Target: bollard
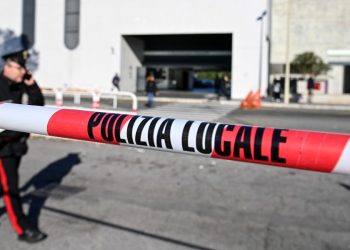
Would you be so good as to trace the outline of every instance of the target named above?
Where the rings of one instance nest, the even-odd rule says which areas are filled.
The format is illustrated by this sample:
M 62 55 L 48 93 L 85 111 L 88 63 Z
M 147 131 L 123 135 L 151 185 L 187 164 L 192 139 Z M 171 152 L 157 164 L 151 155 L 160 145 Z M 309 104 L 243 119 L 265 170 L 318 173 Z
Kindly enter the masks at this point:
M 117 99 L 117 95 L 114 95 L 113 98 L 113 109 L 117 109 L 118 105 Z
M 81 94 L 79 93 L 74 93 L 74 100 L 73 98 L 74 104 L 79 105 L 81 104 Z
M 1 103 L 0 108 L 0 128 L 38 134 L 118 145 L 125 145 L 165 151 L 192 154 L 215 158 L 237 161 L 242 161 L 261 164 L 329 173 L 350 174 L 350 135 L 342 134 L 261 127 L 187 120 L 136 115 L 87 111 L 44 107 L 6 103 Z
M 64 90 L 60 88 L 57 88 L 54 90 L 55 94 L 55 105 L 58 106 L 63 106 L 63 94 Z
M 91 92 L 92 94 L 92 108 L 95 109 L 99 109 L 100 107 L 100 100 L 101 92 L 100 94 L 99 90 L 95 90 Z

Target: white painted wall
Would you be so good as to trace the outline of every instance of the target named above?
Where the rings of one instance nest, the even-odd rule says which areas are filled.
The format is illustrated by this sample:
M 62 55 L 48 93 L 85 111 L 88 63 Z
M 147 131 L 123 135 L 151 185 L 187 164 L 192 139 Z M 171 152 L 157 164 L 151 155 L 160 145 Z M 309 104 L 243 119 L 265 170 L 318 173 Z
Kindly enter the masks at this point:
M 344 75 L 344 65 L 331 65 L 332 70 L 328 73 L 329 79 L 329 94 L 338 94 L 338 95 L 343 93 Z M 342 83 L 340 84 L 335 84 L 337 83 Z
M 22 0 L 1 0 L 0 3 L 0 29 L 10 29 L 14 31 L 14 32 L 18 34 L 21 32 L 22 28 Z
M 121 71 L 121 35 L 133 34 L 180 34 L 213 33 L 233 33 L 233 57 L 232 78 L 233 87 L 232 98 L 243 98 L 249 90 L 257 88 L 258 82 L 259 44 L 260 24 L 255 20 L 266 7 L 266 0 L 178 0 L 174 1 L 154 0 L 143 1 L 139 0 L 118 1 L 112 0 L 99 1 L 95 0 L 81 0 L 80 42 L 77 48 L 71 51 L 64 47 L 64 0 L 36 0 L 36 27 L 35 48 L 40 52 L 40 64 L 36 77 L 43 86 L 58 86 L 66 83 L 75 86 L 84 86 L 104 88 L 110 87 L 113 74 Z M 11 28 L 20 33 L 21 19 L 21 0 L 0 0 L 0 28 Z M 266 56 L 263 61 L 266 63 Z
M 144 48 L 143 42 L 139 39 L 133 37 L 129 37 L 127 42 L 125 38 L 122 38 L 121 45 L 121 53 L 122 51 L 121 57 L 123 60 L 121 63 L 121 82 L 120 86 L 122 91 L 128 91 L 135 92 L 136 90 L 137 72 L 137 68 L 142 66 L 142 59 Z M 132 43 L 134 47 L 132 49 L 128 43 Z
M 5 51 L 4 50 L 3 44 L 5 40 L 11 37 L 13 37 L 20 33 L 22 28 L 22 20 L 17 17 L 21 16 L 22 2 L 21 0 L 14 0 L 11 5 L 7 5 L 9 4 L 0 0 L 0 33 L 1 31 L 0 38 L 0 55 L 1 57 Z M 0 68 L 1 70 L 3 66 L 4 60 L 0 57 Z M 8 15 L 8 13 L 14 13 L 14 15 Z

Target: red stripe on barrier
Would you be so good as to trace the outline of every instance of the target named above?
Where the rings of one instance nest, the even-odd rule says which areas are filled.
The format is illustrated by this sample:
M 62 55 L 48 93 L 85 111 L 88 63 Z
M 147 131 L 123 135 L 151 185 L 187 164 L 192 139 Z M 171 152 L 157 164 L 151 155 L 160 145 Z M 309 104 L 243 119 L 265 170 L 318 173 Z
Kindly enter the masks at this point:
M 316 132 L 292 131 L 287 131 L 288 140 L 288 144 L 287 144 L 281 148 L 286 152 L 288 159 L 286 166 L 290 167 L 294 166 L 296 168 L 305 169 L 324 172 L 332 172 L 336 165 L 340 157 L 349 138 L 349 136 L 338 134 L 327 134 Z
M 54 113 L 51 117 L 48 123 L 47 128 L 48 135 L 56 136 L 61 137 L 68 137 L 74 139 L 89 140 L 88 134 L 87 135 L 87 130 L 81 128 L 87 128 L 89 119 L 95 113 L 90 111 L 82 112 L 71 110 L 63 109 Z
M 317 132 L 289 130 L 232 125 L 226 125 L 222 132 L 221 137 L 215 139 L 222 145 L 216 145 L 212 157 L 217 158 L 233 160 L 237 160 L 285 167 L 325 172 L 332 172 L 342 153 L 346 144 L 349 139 L 349 135 L 335 134 L 328 134 Z
M 4 200 L 8 214 L 9 218 L 14 229 L 18 235 L 19 235 L 23 234 L 23 230 L 19 224 L 18 223 L 18 218 L 17 218 L 12 205 L 11 200 L 9 196 L 9 190 L 7 178 L 5 170 L 1 159 L 0 161 L 0 177 L 3 190 L 3 194 Z
M 48 135 L 67 138 L 90 141 L 94 141 L 112 144 L 119 144 L 114 126 L 122 116 L 120 114 L 116 114 L 97 112 L 62 109 L 53 114 L 48 123 L 47 127 L 47 131 Z M 120 132 L 127 122 L 134 115 L 127 115 L 121 122 L 119 128 Z M 89 122 L 93 124 L 95 122 L 99 124 L 95 126 L 89 126 Z M 101 129 L 103 126 L 112 128 L 110 130 L 106 129 Z M 108 141 L 106 137 L 114 138 L 112 140 Z M 91 128 L 90 135 L 89 134 L 89 127 Z M 101 133 L 105 132 L 105 134 Z

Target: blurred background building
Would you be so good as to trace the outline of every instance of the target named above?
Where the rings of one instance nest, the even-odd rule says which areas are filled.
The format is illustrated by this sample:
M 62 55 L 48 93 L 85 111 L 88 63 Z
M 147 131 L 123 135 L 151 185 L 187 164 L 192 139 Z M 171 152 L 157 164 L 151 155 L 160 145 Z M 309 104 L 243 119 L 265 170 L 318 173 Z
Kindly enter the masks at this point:
M 350 33 L 348 29 L 350 22 L 350 0 L 291 0 L 288 6 L 288 0 L 181 0 L 173 1 L 151 0 L 147 1 L 135 0 L 121 1 L 105 0 L 101 1 L 91 0 L 0 0 L 0 31 L 12 30 L 17 34 L 26 33 L 37 53 L 38 62 L 36 76 L 42 86 L 50 87 L 67 85 L 72 87 L 110 89 L 112 77 L 116 73 L 120 74 L 122 90 L 135 92 L 144 90 L 146 75 L 152 73 L 156 78 L 160 89 L 171 90 L 213 92 L 215 79 L 227 73 L 231 78 L 231 98 L 242 98 L 251 90 L 257 90 L 259 86 L 263 95 L 267 93 L 268 83 L 273 81 L 273 77 L 283 77 L 286 61 L 287 13 L 290 12 L 290 61 L 298 54 L 311 50 L 332 66 L 331 70 L 325 75 L 318 77 L 322 84 L 320 94 L 344 95 L 350 92 Z M 302 90 L 306 86 L 298 85 L 298 89 Z
M 232 98 L 242 98 L 250 89 L 257 89 L 258 79 L 260 24 L 255 20 L 266 7 L 265 1 L 257 0 L 189 0 L 166 1 L 160 0 L 151 0 L 147 1 L 137 0 L 120 1 L 108 0 L 99 1 L 93 0 L 1 0 L 0 5 L 0 28 L 14 30 L 17 34 L 26 33 L 39 54 L 39 64 L 36 76 L 43 86 L 59 86 L 65 84 L 70 86 L 110 88 L 113 75 L 117 72 L 121 77 L 120 89 L 133 92 L 144 89 L 145 74 L 152 72 L 156 77 L 160 89 L 172 89 L 188 91 L 206 89 L 206 83 L 209 91 L 213 88 L 213 79 L 198 82 L 194 76 L 201 75 L 213 76 L 213 73 L 228 73 L 232 78 Z M 267 65 L 265 59 L 265 79 Z
M 324 62 L 328 63 L 332 67 L 327 74 L 318 78 L 321 84 L 319 92 L 323 94 L 334 95 L 350 94 L 350 33 L 349 29 L 350 21 L 350 1 L 346 0 L 334 0 L 330 1 L 324 0 L 291 0 L 288 8 L 288 0 L 271 0 L 272 4 L 271 41 L 271 62 L 270 72 L 272 75 L 283 75 L 286 61 L 286 24 L 287 12 L 290 11 L 290 59 L 292 60 L 298 54 L 308 51 L 313 52 L 322 58 Z

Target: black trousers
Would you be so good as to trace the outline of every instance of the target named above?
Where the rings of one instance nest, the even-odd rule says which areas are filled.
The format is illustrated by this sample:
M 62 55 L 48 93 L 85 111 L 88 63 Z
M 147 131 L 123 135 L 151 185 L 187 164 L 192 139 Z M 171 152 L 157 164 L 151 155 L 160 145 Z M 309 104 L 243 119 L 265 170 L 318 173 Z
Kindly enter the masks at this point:
M 19 183 L 19 176 L 18 172 L 21 159 L 21 157 L 5 157 L 0 159 L 0 179 L 2 191 L 1 194 L 3 197 L 7 212 L 8 215 L 13 228 L 18 235 L 21 235 L 28 226 L 27 219 L 23 212 L 22 204 L 20 196 Z

